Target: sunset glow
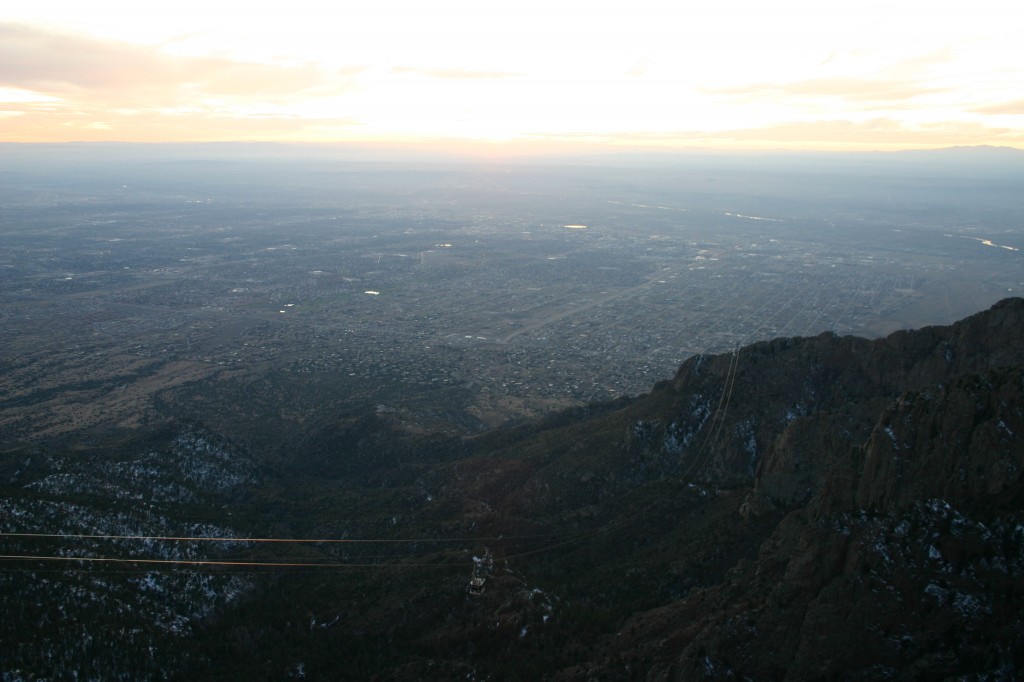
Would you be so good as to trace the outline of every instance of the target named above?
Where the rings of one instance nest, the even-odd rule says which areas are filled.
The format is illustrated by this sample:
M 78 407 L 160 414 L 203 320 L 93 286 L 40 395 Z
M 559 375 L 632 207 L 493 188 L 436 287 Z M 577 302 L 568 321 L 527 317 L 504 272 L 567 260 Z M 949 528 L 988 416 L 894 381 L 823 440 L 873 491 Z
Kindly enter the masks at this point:
M 345 2 L 333 7 L 309 0 L 288 3 L 180 2 L 56 2 L 43 0 L 0 13 L 0 142 L 49 142 L 78 140 L 165 141 L 253 140 L 546 146 L 555 144 L 758 149 L 884 149 L 986 144 L 1024 147 L 1024 62 L 1018 45 L 1024 12 L 1019 3 L 997 0 L 963 3 L 902 0 L 872 5 L 794 0 L 766 4 L 743 0 L 696 3 L 660 2 L 470 2 L 465 0 Z

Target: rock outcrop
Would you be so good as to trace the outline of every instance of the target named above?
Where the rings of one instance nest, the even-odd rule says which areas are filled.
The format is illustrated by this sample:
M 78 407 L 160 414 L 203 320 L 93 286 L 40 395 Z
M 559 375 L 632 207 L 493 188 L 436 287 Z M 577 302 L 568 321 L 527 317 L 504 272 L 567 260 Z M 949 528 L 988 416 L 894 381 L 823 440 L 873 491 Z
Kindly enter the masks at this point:
M 803 396 L 823 387 L 824 367 L 842 368 L 827 391 L 818 390 L 813 413 L 791 419 L 772 442 L 756 473 L 755 487 L 741 510 L 746 517 L 789 508 L 759 549 L 755 560 L 740 561 L 720 582 L 660 608 L 634 615 L 609 643 L 617 656 L 564 670 L 563 679 L 628 679 L 641 669 L 648 680 L 751 679 L 1012 679 L 1024 669 L 1022 602 L 1024 598 L 1024 322 L 1024 305 L 1018 298 L 950 327 L 901 333 L 876 342 L 828 337 L 758 345 L 745 352 L 774 360 L 773 366 L 795 364 L 794 356 L 810 359 L 812 368 L 787 384 Z M 687 390 L 693 374 L 677 379 L 676 390 Z M 785 394 L 781 380 L 771 390 Z

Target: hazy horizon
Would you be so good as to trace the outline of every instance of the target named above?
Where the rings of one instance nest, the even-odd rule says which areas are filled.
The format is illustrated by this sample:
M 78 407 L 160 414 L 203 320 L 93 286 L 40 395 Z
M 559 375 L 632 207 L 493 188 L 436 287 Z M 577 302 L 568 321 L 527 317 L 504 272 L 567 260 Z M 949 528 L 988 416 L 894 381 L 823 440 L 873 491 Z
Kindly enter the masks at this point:
M 957 145 L 926 148 L 842 150 L 823 150 L 782 148 L 753 150 L 704 147 L 661 148 L 583 144 L 568 144 L 551 147 L 514 143 L 496 143 L 464 140 L 406 143 L 340 141 L 332 142 L 237 140 L 144 142 L 121 140 L 77 140 L 54 142 L 24 142 L 0 140 L 0 148 L 7 162 L 85 159 L 115 163 L 136 161 L 195 160 L 279 159 L 355 162 L 445 162 L 576 163 L 657 165 L 666 163 L 739 161 L 753 163 L 825 161 L 835 163 L 875 162 L 885 165 L 916 165 L 920 161 L 950 161 L 949 170 L 966 170 L 957 165 L 967 161 L 971 168 L 1024 168 L 1024 150 L 1008 145 Z M 101 153 L 93 160 L 91 153 Z

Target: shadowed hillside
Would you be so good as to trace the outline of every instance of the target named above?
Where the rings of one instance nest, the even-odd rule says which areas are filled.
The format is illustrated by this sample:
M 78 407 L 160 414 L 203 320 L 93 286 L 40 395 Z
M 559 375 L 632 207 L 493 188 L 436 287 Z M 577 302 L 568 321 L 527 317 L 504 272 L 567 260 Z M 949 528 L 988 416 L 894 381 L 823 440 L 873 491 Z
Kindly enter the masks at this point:
M 68 647 L 59 623 L 99 622 L 114 598 L 126 608 L 160 602 L 145 580 L 211 579 L 202 608 L 188 613 L 168 593 L 166 613 L 179 616 L 176 627 L 122 610 L 118 616 L 153 653 L 94 665 L 97 677 L 209 679 L 682 679 L 1011 679 L 1024 668 L 1021 577 L 1024 565 L 1024 299 L 1009 299 L 954 325 L 902 332 L 874 341 L 828 334 L 758 343 L 727 354 L 693 357 L 646 395 L 564 411 L 551 417 L 461 438 L 415 432 L 385 413 L 337 415 L 294 437 L 290 451 L 262 465 L 235 445 L 192 425 L 170 427 L 150 440 L 114 444 L 90 467 L 68 452 L 13 452 L 2 461 L 6 533 L 144 531 L 147 522 L 192 535 L 182 519 L 219 517 L 218 536 L 345 539 L 351 543 L 213 544 L 201 556 L 251 562 L 249 568 L 120 564 L 117 575 L 101 579 L 89 563 L 56 569 L 47 561 L 5 561 L 7 588 L 46 579 L 55 589 L 4 618 L 5 639 L 19 655 L 4 669 L 24 677 L 44 661 L 57 678 L 90 654 L 80 646 L 55 662 L 39 647 Z M 128 502 L 139 487 L 157 483 L 173 505 L 131 517 Z M 48 525 L 60 503 L 82 510 L 73 525 Z M 7 545 L 42 555 L 39 538 L 4 538 Z M 96 539 L 75 556 L 112 555 Z M 25 634 L 43 613 L 43 639 Z M 119 539 L 139 559 L 144 550 Z

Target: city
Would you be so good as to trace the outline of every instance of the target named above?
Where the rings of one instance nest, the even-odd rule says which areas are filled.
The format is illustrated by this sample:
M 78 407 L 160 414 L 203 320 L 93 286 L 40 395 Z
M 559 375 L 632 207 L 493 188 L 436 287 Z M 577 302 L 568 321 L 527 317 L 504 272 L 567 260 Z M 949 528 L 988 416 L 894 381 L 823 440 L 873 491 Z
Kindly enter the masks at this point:
M 888 169 L 882 175 L 819 172 L 809 163 L 776 175 L 751 167 L 650 168 L 297 163 L 293 161 L 210 169 L 201 162 L 140 165 L 135 174 L 101 164 L 88 180 L 14 173 L 2 197 L 7 207 L 0 262 L 5 335 L 0 426 L 7 442 L 56 438 L 85 429 L 131 428 L 175 413 L 272 442 L 289 423 L 311 423 L 335 413 L 370 407 L 411 429 L 467 433 L 574 405 L 647 392 L 693 354 L 726 352 L 757 340 L 828 332 L 875 337 L 900 329 L 948 322 L 1024 288 L 1018 198 L 1006 186 L 940 177 L 928 184 Z

